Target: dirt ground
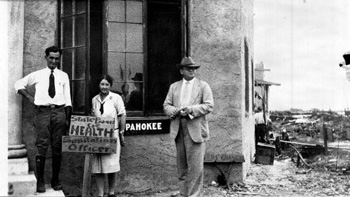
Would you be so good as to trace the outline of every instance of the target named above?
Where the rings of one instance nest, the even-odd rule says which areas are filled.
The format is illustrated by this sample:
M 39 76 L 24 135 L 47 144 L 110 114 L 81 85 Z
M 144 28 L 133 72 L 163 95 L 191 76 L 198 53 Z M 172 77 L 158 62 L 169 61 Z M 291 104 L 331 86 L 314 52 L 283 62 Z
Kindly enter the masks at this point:
M 349 165 L 349 160 L 345 160 L 335 159 L 336 152 L 333 151 L 329 156 L 320 155 L 313 158 L 313 163 L 308 166 L 304 165 L 297 167 L 295 162 L 287 155 L 282 155 L 275 158 L 273 165 L 253 164 L 251 166 L 244 183 L 239 183 L 229 186 L 231 187 L 217 185 L 216 183 L 204 186 L 204 197 L 290 197 L 297 197 L 301 196 L 312 197 L 318 197 L 335 196 L 339 197 L 344 196 L 350 196 L 350 173 L 344 169 Z M 146 194 L 120 195 L 118 196 L 129 197 L 137 196 L 136 197 L 146 196 L 149 197 L 170 197 L 175 191 L 165 191 L 167 192 L 162 192 Z M 340 158 L 338 154 L 336 158 Z

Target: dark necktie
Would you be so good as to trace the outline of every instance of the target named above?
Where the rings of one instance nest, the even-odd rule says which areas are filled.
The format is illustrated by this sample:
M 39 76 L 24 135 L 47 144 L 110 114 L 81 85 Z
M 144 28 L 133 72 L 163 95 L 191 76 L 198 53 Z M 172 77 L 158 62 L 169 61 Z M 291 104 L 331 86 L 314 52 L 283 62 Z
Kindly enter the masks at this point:
M 49 79 L 49 88 L 48 92 L 50 97 L 53 98 L 54 98 L 55 94 L 55 81 L 54 83 L 55 78 L 54 80 L 53 70 L 51 70 L 51 73 Z

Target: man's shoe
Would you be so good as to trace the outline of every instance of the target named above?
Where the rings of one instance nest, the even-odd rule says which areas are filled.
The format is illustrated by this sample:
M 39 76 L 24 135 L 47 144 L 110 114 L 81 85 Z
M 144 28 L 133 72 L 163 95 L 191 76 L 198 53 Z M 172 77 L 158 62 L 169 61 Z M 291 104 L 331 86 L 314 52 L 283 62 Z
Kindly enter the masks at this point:
M 37 191 L 38 193 L 42 193 L 46 192 L 45 188 L 45 184 L 44 180 L 42 180 L 38 179 L 37 182 Z
M 62 186 L 59 181 L 52 181 L 51 183 L 51 187 L 56 191 L 62 190 Z
M 116 197 L 116 195 L 114 194 L 109 194 L 108 197 Z

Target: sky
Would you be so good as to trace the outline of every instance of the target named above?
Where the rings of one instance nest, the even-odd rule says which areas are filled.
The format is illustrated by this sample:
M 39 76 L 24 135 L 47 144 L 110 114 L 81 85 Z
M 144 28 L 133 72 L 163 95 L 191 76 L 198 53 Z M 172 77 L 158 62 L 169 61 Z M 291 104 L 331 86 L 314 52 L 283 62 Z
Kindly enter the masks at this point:
M 270 86 L 269 105 L 269 110 L 287 110 L 294 108 L 307 110 L 315 108 L 326 110 L 342 110 L 350 108 L 350 82 L 345 79 L 345 70 L 339 67 L 339 63 L 344 61 L 342 55 L 346 52 L 350 51 L 350 0 L 254 0 L 254 62 L 257 63 L 263 62 L 265 68 L 271 70 L 265 72 L 265 80 L 282 84 L 279 86 Z

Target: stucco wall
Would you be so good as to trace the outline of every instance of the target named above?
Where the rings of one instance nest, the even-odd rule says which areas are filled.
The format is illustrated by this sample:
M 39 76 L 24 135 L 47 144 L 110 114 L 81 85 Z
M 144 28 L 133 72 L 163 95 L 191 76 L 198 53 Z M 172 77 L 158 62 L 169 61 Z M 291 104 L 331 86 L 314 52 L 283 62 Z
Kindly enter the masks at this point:
M 253 118 L 250 105 L 250 111 L 245 114 L 245 89 L 244 58 L 244 41 L 246 38 L 250 53 L 249 57 L 253 57 L 253 45 L 252 41 L 253 29 L 253 1 L 229 0 L 220 0 L 216 1 L 206 0 L 192 0 L 193 7 L 192 16 L 192 57 L 202 65 L 198 71 L 200 75 L 198 76 L 208 82 L 213 90 L 215 105 L 215 110 L 209 117 L 210 121 L 211 139 L 208 143 L 206 157 L 208 158 L 207 169 L 207 175 L 213 179 L 218 172 L 212 164 L 216 162 L 220 162 L 220 159 L 212 161 L 212 155 L 228 155 L 236 163 L 232 163 L 232 171 L 228 173 L 231 181 L 239 181 L 244 179 L 246 171 L 251 161 L 254 143 L 254 137 Z M 249 94 L 251 94 L 252 84 L 249 85 Z M 251 73 L 249 75 L 251 82 L 252 80 Z M 228 167 L 222 166 L 224 170 Z M 253 103 L 251 99 L 249 103 Z
M 121 158 L 121 167 L 122 169 L 119 178 L 120 183 L 117 187 L 119 191 L 123 191 L 127 192 L 134 191 L 162 190 L 177 187 L 177 172 L 175 154 L 175 144 L 170 138 L 170 134 L 160 134 L 157 135 L 126 136 L 127 145 L 122 149 Z
M 229 1 L 221 0 L 217 1 L 205 0 L 193 0 L 192 23 L 192 57 L 202 66 L 198 71 L 200 78 L 207 81 L 210 85 L 214 94 L 215 108 L 214 112 L 209 116 L 211 133 L 211 138 L 207 146 L 207 154 L 218 152 L 240 154 L 242 150 L 242 133 L 240 132 L 242 128 L 242 121 L 241 114 L 243 102 L 242 97 L 242 79 L 241 46 L 242 40 L 241 36 L 240 7 L 239 1 Z

